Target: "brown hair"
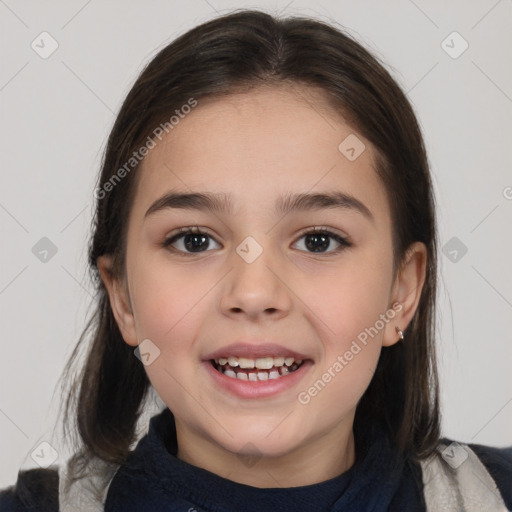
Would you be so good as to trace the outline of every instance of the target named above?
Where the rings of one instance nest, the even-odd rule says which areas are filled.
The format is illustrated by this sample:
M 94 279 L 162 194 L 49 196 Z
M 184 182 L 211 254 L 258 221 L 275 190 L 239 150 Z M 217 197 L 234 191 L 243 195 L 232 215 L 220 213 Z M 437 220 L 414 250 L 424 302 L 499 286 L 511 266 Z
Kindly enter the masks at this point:
M 84 458 L 95 456 L 119 464 L 125 460 L 136 437 L 136 427 L 150 384 L 142 364 L 130 346 L 124 342 L 112 313 L 107 292 L 97 269 L 97 258 L 108 253 L 113 257 L 113 274 L 121 278 L 124 274 L 127 221 L 136 187 L 137 165 L 112 187 L 105 186 L 159 126 L 192 97 L 199 102 L 207 97 L 216 98 L 261 85 L 298 84 L 319 88 L 337 113 L 372 144 L 376 155 L 376 170 L 387 190 L 393 223 L 394 270 L 399 269 L 408 248 L 415 241 L 423 242 L 427 249 L 426 277 L 418 308 L 405 334 L 407 340 L 382 349 L 374 377 L 357 406 L 354 432 L 378 421 L 385 425 L 400 454 L 419 459 L 429 456 L 439 439 L 440 423 L 438 381 L 435 358 L 435 311 L 437 276 L 437 239 L 433 190 L 422 135 L 412 108 L 403 92 L 381 63 L 349 35 L 329 24 L 308 18 L 295 17 L 280 19 L 260 11 L 239 10 L 212 20 L 192 29 L 161 50 L 143 70 L 125 99 L 108 139 L 99 180 L 94 226 L 89 251 L 89 264 L 97 292 L 96 308 L 70 358 L 63 390 L 68 392 L 65 404 L 65 421 L 72 415 L 79 438 L 75 442 Z M 89 332 L 91 339 L 84 365 L 70 387 L 66 384 L 73 361 Z

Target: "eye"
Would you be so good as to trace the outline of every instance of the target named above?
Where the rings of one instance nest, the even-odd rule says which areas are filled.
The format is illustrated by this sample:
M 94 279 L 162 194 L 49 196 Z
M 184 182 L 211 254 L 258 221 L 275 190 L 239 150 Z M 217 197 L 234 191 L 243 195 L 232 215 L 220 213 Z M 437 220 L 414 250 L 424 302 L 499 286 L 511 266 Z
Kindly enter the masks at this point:
M 183 245 L 184 249 L 173 247 L 175 249 L 179 252 L 186 254 L 205 252 L 205 250 L 209 248 L 210 244 L 210 240 L 215 240 L 207 233 L 202 231 L 197 227 L 190 227 L 180 228 L 178 233 L 165 240 L 162 244 L 165 248 L 177 243 Z
M 324 227 L 316 228 L 308 228 L 302 232 L 300 239 L 305 238 L 305 247 L 313 253 L 326 253 L 330 254 L 337 253 L 346 248 L 352 246 L 352 244 L 348 239 L 333 232 Z M 331 239 L 335 241 L 339 245 L 336 249 L 329 251 L 324 251 L 331 246 Z
M 190 254 L 205 252 L 210 248 L 210 241 L 213 240 L 216 244 L 220 246 L 211 235 L 195 226 L 180 228 L 178 232 L 165 240 L 162 244 L 163 247 L 173 246 L 174 250 L 185 255 Z M 315 253 L 325 253 L 330 254 L 337 253 L 353 244 L 348 239 L 337 234 L 324 227 L 316 228 L 303 229 L 300 239 L 305 238 L 305 246 L 307 251 Z M 333 239 L 339 246 L 333 250 L 326 251 L 331 245 Z M 182 244 L 182 247 L 175 247 L 174 244 Z

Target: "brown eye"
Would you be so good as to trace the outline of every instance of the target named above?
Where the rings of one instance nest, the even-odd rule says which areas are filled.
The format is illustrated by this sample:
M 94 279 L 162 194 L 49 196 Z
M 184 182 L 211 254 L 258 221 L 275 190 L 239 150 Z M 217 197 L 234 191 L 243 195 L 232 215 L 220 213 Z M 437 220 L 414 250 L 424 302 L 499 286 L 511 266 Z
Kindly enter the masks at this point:
M 198 253 L 207 251 L 210 246 L 210 242 L 214 239 L 207 233 L 201 231 L 197 228 L 193 229 L 189 228 L 182 228 L 178 234 L 172 236 L 164 241 L 163 246 L 166 247 L 172 246 L 177 251 L 187 254 Z M 174 243 L 178 245 L 178 247 L 174 247 Z
M 345 238 L 324 228 L 315 228 L 305 232 L 301 235 L 300 239 L 305 238 L 305 243 L 306 251 L 316 253 L 336 253 L 346 247 L 350 247 L 352 244 Z M 332 239 L 339 246 L 333 250 L 328 251 L 326 250 L 332 247 Z

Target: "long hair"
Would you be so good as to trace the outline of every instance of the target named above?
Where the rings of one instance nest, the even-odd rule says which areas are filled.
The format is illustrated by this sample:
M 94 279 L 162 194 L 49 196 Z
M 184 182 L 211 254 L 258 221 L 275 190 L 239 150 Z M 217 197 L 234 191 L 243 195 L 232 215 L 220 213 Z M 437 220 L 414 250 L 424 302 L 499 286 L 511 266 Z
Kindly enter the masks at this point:
M 400 454 L 419 460 L 431 454 L 440 436 L 439 396 L 435 352 L 435 312 L 437 277 L 437 238 L 433 190 L 423 138 L 413 110 L 404 93 L 381 62 L 353 38 L 340 29 L 321 21 L 300 17 L 278 18 L 260 11 L 238 10 L 202 24 L 185 33 L 158 52 L 142 71 L 129 92 L 118 114 L 108 139 L 97 186 L 95 215 L 89 249 L 89 265 L 96 292 L 95 309 L 69 360 L 62 390 L 68 393 L 64 403 L 65 421 L 73 420 L 72 430 L 77 431 L 76 450 L 84 459 L 95 457 L 114 463 L 124 463 L 136 438 L 136 425 L 151 387 L 143 366 L 131 347 L 124 342 L 113 315 L 107 292 L 98 272 L 97 258 L 108 253 L 113 257 L 113 275 L 124 276 L 127 223 L 136 185 L 138 165 L 126 166 L 135 151 L 155 137 L 155 128 L 167 122 L 173 113 L 194 98 L 200 106 L 202 99 L 217 98 L 263 85 L 299 84 L 321 89 L 334 113 L 340 115 L 372 144 L 376 155 L 375 169 L 385 186 L 392 216 L 394 267 L 395 274 L 403 262 L 408 247 L 415 241 L 423 242 L 427 249 L 426 277 L 417 310 L 406 332 L 406 342 L 383 348 L 372 380 L 357 406 L 354 424 L 355 431 L 378 421 L 385 425 Z M 89 340 L 85 363 L 71 382 L 70 370 L 81 345 Z

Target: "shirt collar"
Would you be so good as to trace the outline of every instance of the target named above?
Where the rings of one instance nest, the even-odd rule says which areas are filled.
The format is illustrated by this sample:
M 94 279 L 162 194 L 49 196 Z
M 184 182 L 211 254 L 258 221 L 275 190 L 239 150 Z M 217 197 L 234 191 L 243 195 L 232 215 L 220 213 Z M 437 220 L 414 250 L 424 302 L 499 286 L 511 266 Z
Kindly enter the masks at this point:
M 129 499 L 130 492 L 142 492 L 140 486 L 145 482 L 149 484 L 143 488 L 145 493 L 162 494 L 161 500 L 179 499 L 184 503 L 207 510 L 259 512 L 263 510 L 314 510 L 321 511 L 370 510 L 375 511 L 386 510 L 399 484 L 402 464 L 393 457 L 394 451 L 382 428 L 373 427 L 371 436 L 364 439 L 356 435 L 356 462 L 350 469 L 335 478 L 319 483 L 300 487 L 263 489 L 237 483 L 206 470 L 192 465 L 177 458 L 177 442 L 174 418 L 170 410 L 166 407 L 162 412 L 152 417 L 147 435 L 142 438 L 128 460 L 115 477 L 111 491 L 123 488 Z

